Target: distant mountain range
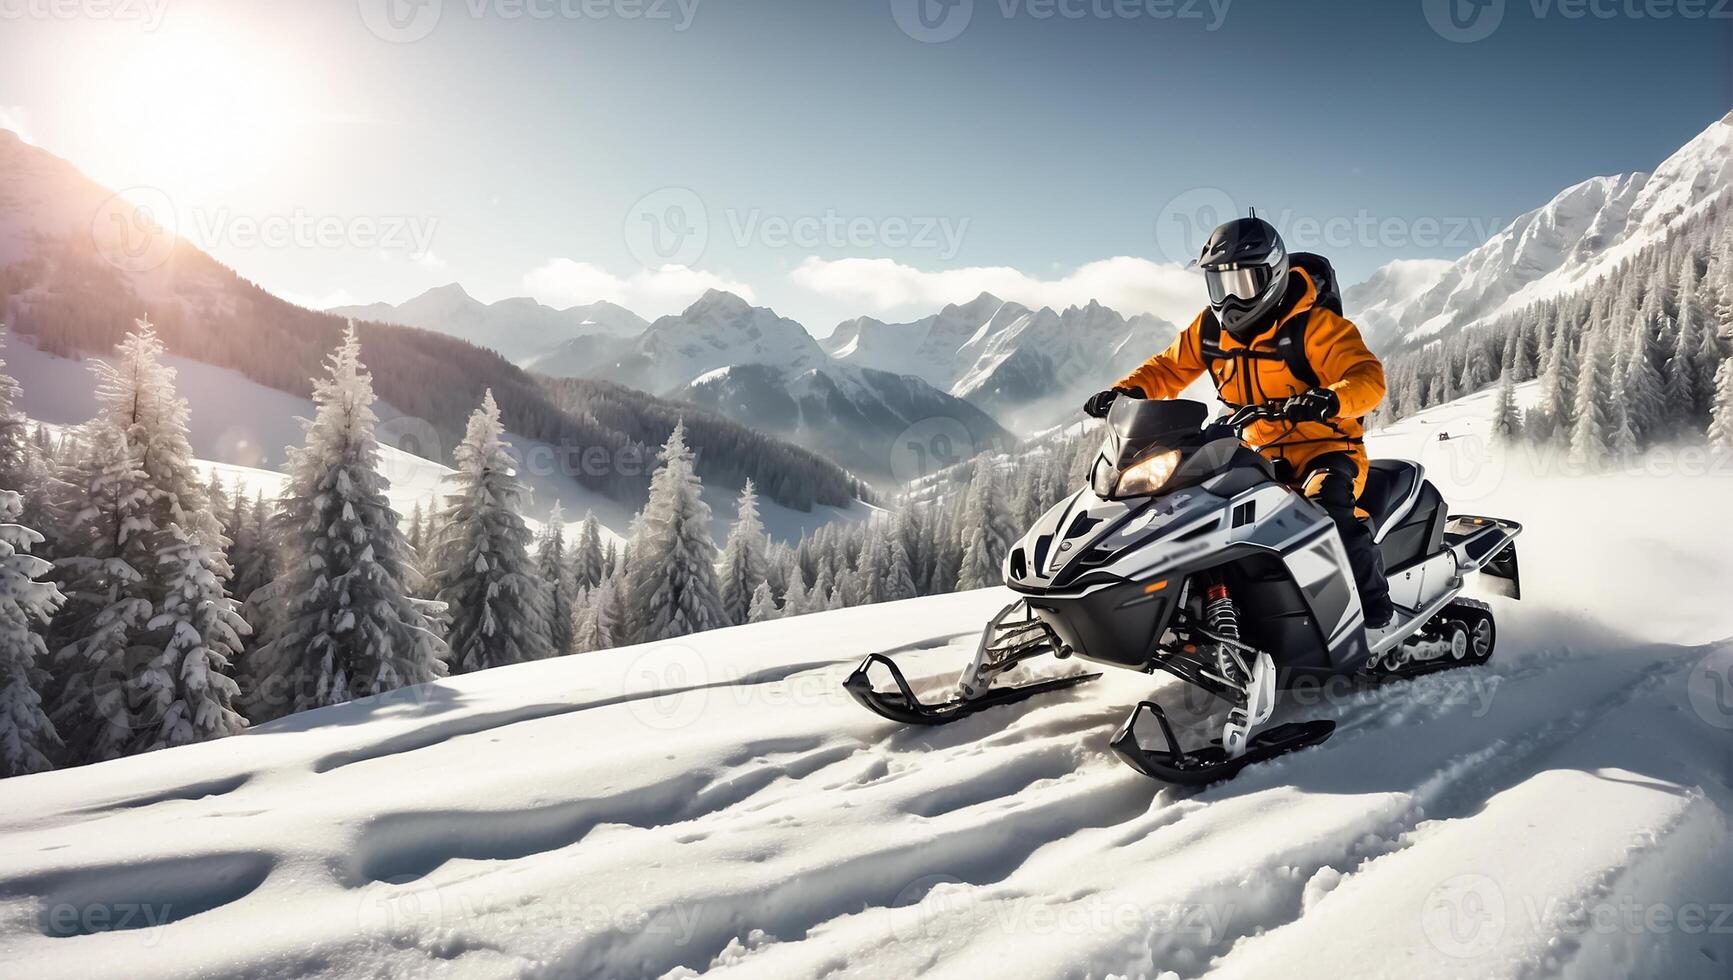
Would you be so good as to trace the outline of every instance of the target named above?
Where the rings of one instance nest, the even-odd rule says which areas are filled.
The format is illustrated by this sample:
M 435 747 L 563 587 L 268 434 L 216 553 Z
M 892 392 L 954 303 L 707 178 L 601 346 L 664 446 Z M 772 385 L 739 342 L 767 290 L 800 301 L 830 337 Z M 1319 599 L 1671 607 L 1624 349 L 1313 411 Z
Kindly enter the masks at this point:
M 559 310 L 523 296 L 486 304 L 470 296 L 459 284 L 454 283 L 430 290 L 397 306 L 385 303 L 337 307 L 328 311 L 335 315 L 369 321 L 398 324 L 442 332 L 497 351 L 511 361 L 521 361 L 568 340 L 593 337 L 635 337 L 648 326 L 647 321 L 623 307 L 605 301 Z
M 984 293 L 968 303 L 948 306 L 936 314 L 908 323 L 888 324 L 868 316 L 844 322 L 825 342 L 826 349 L 841 363 L 914 375 L 980 407 L 1015 430 L 1042 430 L 1076 415 L 1085 399 L 1169 344 L 1178 331 L 1174 325 L 1150 315 L 1127 317 L 1098 303 L 1057 311 L 1045 307 L 1037 310 Z
M 59 158 L 0 129 L 0 319 L 45 354 L 68 358 L 108 352 L 137 318 L 149 316 L 172 354 L 234 371 L 263 386 L 305 399 L 342 330 L 343 318 L 294 306 L 257 287 Z M 435 443 L 453 447 L 486 389 L 493 389 L 510 432 L 528 441 L 601 453 L 604 459 L 646 456 L 638 450 L 663 443 L 678 418 L 686 416 L 688 439 L 698 455 L 698 470 L 715 491 L 735 489 L 751 477 L 770 499 L 799 511 L 821 506 L 849 507 L 865 490 L 844 468 L 812 452 L 695 408 L 594 379 L 549 385 L 485 347 L 419 327 L 362 321 L 362 352 L 388 417 L 402 415 L 434 430 Z M 635 506 L 647 490 L 650 466 L 575 467 L 571 479 L 628 507 Z M 601 307 L 534 314 L 557 329 L 630 330 L 635 317 Z M 444 290 L 425 305 L 458 311 L 470 308 L 459 290 Z M 466 321 L 474 326 L 493 313 L 518 313 L 539 305 L 507 300 Z M 250 463 L 279 449 L 252 445 L 243 457 L 218 458 L 222 462 Z M 223 445 L 253 442 L 263 434 L 239 431 Z M 238 405 L 237 422 L 250 416 Z M 19 377 L 27 388 L 38 379 Z

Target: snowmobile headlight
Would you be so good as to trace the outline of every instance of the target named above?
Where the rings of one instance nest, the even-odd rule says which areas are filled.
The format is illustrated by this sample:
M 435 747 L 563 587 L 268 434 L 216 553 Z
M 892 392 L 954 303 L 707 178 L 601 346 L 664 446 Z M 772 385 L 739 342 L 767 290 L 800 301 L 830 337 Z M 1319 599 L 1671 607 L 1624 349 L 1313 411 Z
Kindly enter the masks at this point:
M 1124 470 L 1120 477 L 1116 490 L 1118 496 L 1133 496 L 1154 493 L 1167 483 L 1178 466 L 1182 453 L 1177 450 L 1169 450 L 1148 456 Z

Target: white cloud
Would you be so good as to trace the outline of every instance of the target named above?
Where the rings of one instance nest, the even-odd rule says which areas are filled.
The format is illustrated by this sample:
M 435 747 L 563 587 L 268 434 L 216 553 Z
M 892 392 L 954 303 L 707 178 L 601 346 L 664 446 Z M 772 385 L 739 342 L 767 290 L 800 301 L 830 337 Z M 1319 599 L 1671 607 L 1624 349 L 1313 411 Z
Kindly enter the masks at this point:
M 666 266 L 654 270 L 644 269 L 625 277 L 617 276 L 593 264 L 564 258 L 554 258 L 524 275 L 523 284 L 530 294 L 539 301 L 560 308 L 604 300 L 619 304 L 647 318 L 682 311 L 710 288 L 731 292 L 750 302 L 755 300 L 753 290 L 745 284 L 711 273 L 680 266 Z
M 797 285 L 836 300 L 864 306 L 877 313 L 898 308 L 932 309 L 950 303 L 967 302 L 983 292 L 1027 305 L 1059 308 L 1087 304 L 1092 298 L 1125 314 L 1150 313 L 1180 325 L 1189 322 L 1205 304 L 1203 279 L 1177 264 L 1164 264 L 1126 255 L 1088 263 L 1057 279 L 1041 279 L 1009 267 L 974 267 L 928 272 L 888 259 L 850 258 L 832 261 L 810 256 L 789 274 Z
M 415 264 L 432 269 L 442 268 L 448 265 L 446 260 L 436 255 L 433 250 L 429 249 L 411 258 Z

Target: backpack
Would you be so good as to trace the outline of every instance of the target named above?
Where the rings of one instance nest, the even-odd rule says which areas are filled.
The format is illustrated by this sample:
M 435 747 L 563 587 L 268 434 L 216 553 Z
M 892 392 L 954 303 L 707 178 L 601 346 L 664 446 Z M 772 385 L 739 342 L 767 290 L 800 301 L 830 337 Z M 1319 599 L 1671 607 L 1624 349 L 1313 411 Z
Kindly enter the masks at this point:
M 1280 358 L 1296 378 L 1309 387 L 1316 387 L 1320 381 L 1305 352 L 1305 329 L 1311 315 L 1291 318 L 1279 328 L 1274 338 L 1276 351 L 1249 350 L 1225 351 L 1220 344 L 1222 328 L 1212 309 L 1205 309 L 1200 327 L 1199 344 L 1207 371 L 1215 361 L 1237 358 L 1264 359 Z M 1305 271 L 1312 280 L 1318 293 L 1314 306 L 1328 309 L 1338 315 L 1344 315 L 1338 279 L 1329 260 L 1315 253 L 1298 252 L 1288 255 L 1291 266 Z

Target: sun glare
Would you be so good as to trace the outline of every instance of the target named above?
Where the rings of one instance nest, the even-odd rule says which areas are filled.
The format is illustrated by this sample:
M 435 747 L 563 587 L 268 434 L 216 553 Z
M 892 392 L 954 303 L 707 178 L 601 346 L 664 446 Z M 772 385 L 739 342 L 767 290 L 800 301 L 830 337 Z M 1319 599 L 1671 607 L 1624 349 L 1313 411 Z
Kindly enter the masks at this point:
M 109 177 L 158 187 L 174 195 L 202 196 L 244 182 L 280 178 L 306 118 L 295 74 L 284 57 L 248 35 L 209 21 L 171 19 L 160 32 L 105 54 L 88 77 L 99 87 L 87 103 L 113 154 L 100 168 Z

